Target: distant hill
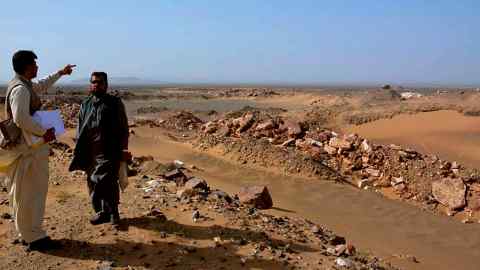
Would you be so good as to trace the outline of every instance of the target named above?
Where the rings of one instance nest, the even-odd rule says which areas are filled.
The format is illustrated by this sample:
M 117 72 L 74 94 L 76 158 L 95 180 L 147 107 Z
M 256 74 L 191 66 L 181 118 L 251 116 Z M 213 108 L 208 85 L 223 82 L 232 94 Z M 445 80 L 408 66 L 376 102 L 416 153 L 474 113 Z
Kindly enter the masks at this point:
M 162 82 L 151 80 L 142 79 L 137 77 L 109 77 L 109 84 L 134 85 L 156 84 L 161 83 Z M 81 78 L 83 79 L 78 79 L 70 81 L 69 83 L 72 84 L 78 84 L 82 85 L 89 84 L 90 79 L 88 78 Z

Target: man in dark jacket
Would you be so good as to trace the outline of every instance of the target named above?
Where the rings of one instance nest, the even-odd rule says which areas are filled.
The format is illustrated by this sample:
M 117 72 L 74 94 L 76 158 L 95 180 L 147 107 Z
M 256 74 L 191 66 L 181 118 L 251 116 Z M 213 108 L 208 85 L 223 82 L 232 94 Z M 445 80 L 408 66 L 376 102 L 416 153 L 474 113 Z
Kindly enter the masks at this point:
M 131 158 L 128 148 L 128 138 L 129 134 L 127 117 L 124 106 L 120 98 L 107 94 L 108 84 L 107 74 L 103 72 L 95 72 L 91 74 L 90 95 L 81 104 L 79 115 L 79 122 L 77 130 L 77 139 L 72 162 L 70 166 L 70 171 L 81 170 L 86 172 L 88 188 L 95 214 L 89 222 L 94 225 L 110 222 L 117 225 L 120 219 L 118 210 L 119 198 L 119 182 L 118 184 L 120 162 Z

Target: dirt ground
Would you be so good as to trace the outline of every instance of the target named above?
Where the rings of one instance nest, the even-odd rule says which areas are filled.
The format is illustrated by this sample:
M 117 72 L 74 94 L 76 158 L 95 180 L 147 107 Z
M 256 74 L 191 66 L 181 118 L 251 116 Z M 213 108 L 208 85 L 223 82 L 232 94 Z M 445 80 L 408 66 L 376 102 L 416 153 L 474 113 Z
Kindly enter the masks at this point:
M 188 175 L 205 178 L 212 189 L 221 188 L 234 198 L 242 185 L 266 185 L 272 194 L 274 209 L 260 211 L 234 201 L 227 203 L 210 193 L 185 199 L 177 194 L 181 188 L 163 180 L 157 173 L 145 171 L 130 179 L 131 185 L 122 196 L 121 213 L 123 220 L 121 228 L 114 228 L 108 225 L 92 226 L 87 222 L 91 213 L 83 174 L 67 172 L 66 167 L 71 157 L 71 152 L 56 149 L 50 160 L 50 181 L 45 227 L 53 238 L 60 240 L 66 248 L 48 253 L 26 252 L 22 245 L 12 243 L 14 237 L 12 220 L 8 216 L 8 195 L 3 191 L 0 195 L 0 251 L 2 269 L 299 269 L 347 269 L 340 264 L 351 264 L 350 269 L 474 269 L 478 255 L 474 248 L 480 241 L 474 234 L 478 224 L 463 224 L 459 221 L 475 222 L 477 217 L 471 203 L 478 194 L 473 149 L 469 158 L 450 160 L 444 148 L 432 146 L 427 153 L 419 146 L 391 136 L 380 136 L 390 133 L 376 120 L 391 121 L 395 116 L 411 115 L 448 110 L 476 119 L 476 105 L 480 95 L 473 90 L 419 91 L 423 96 L 409 99 L 400 98 L 400 91 L 373 89 L 366 90 L 290 89 L 239 88 L 221 89 L 171 88 L 143 91 L 139 94 L 122 92 L 131 122 L 131 149 L 135 156 L 153 156 L 158 163 L 167 164 L 176 159 L 186 162 Z M 465 181 L 467 199 L 465 208 L 451 211 L 432 198 L 431 188 L 432 183 L 447 176 Z M 69 128 L 74 128 L 79 99 L 60 94 L 62 98 L 48 97 L 48 108 L 60 108 Z M 398 186 L 382 186 L 385 179 L 398 176 L 399 171 L 405 179 L 405 189 L 398 190 Z M 461 151 L 468 151 L 475 143 L 475 130 L 470 129 L 458 138 L 471 137 Z M 364 155 L 362 139 L 372 140 L 373 154 Z M 61 140 L 72 146 L 73 129 Z M 359 180 L 367 180 L 367 190 L 356 189 Z M 150 182 L 159 180 L 158 186 L 147 192 Z M 273 129 L 261 129 L 269 120 L 273 121 Z M 357 132 L 364 138 L 348 137 L 348 132 Z M 337 152 L 346 142 L 351 148 Z M 453 160 L 460 163 L 459 169 L 451 164 Z M 201 218 L 191 219 L 197 210 Z M 364 163 L 357 170 L 354 162 Z M 371 125 L 362 130 L 360 124 Z M 403 138 L 413 137 L 404 132 Z M 330 153 L 332 144 L 337 149 Z M 336 233 L 346 236 L 345 240 Z

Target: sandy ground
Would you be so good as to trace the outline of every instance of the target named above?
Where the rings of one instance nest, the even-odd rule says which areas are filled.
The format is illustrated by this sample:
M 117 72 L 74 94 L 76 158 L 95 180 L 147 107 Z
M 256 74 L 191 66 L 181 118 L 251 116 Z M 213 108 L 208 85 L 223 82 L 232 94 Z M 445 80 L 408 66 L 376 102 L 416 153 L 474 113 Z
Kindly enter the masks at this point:
M 480 163 L 480 118 L 476 117 L 465 116 L 455 111 L 439 111 L 435 112 L 429 112 L 413 115 L 400 115 L 390 119 L 384 119 L 358 126 L 348 126 L 345 131 L 361 134 L 360 135 L 380 143 L 391 143 L 408 146 L 418 150 L 424 153 L 436 154 L 445 159 L 460 162 L 470 167 L 479 167 Z
M 294 217 L 303 217 L 324 225 L 349 239 L 357 248 L 368 251 L 403 269 L 478 269 L 480 254 L 479 224 L 463 224 L 451 218 L 426 212 L 406 203 L 388 199 L 377 194 L 356 189 L 346 185 L 317 181 L 299 176 L 282 174 L 281 169 L 239 164 L 236 160 L 213 151 L 202 152 L 187 143 L 175 142 L 159 128 L 138 127 L 131 139 L 131 149 L 135 156 L 150 155 L 160 162 L 169 162 L 178 159 L 201 168 L 195 174 L 208 180 L 211 186 L 233 193 L 245 184 L 263 184 L 269 186 L 276 207 L 264 213 Z M 6 219 L 0 223 L 1 263 L 10 269 L 95 269 L 101 262 L 111 260 L 122 261 L 119 266 L 127 269 L 148 268 L 152 265 L 177 269 L 245 269 L 239 261 L 247 250 L 231 249 L 221 252 L 226 256 L 219 256 L 218 251 L 211 248 L 213 234 L 203 233 L 213 224 L 235 229 L 224 216 L 216 215 L 214 223 L 196 224 L 191 221 L 190 212 L 165 207 L 161 210 L 184 230 L 208 235 L 209 240 L 168 234 L 167 238 L 158 237 L 159 231 L 147 226 L 131 226 L 127 232 L 118 232 L 106 226 L 94 229 L 87 225 L 90 213 L 87 196 L 82 178 L 65 172 L 65 168 L 52 168 L 64 174 L 51 180 L 46 219 L 46 227 L 54 237 L 75 240 L 67 243 L 72 249 L 55 254 L 24 253 L 21 247 L 9 244 L 12 237 L 12 224 Z M 401 101 L 382 96 L 378 98 L 353 92 L 339 95 L 331 94 L 305 93 L 265 98 L 240 98 L 217 100 L 164 101 L 152 102 L 156 106 L 168 105 L 178 109 L 230 111 L 247 106 L 286 108 L 286 114 L 304 118 L 309 117 L 309 112 L 315 111 L 326 126 L 357 133 L 368 139 L 387 144 L 393 143 L 412 147 L 418 151 L 438 154 L 443 158 L 477 168 L 480 160 L 478 118 L 467 117 L 457 112 L 467 108 L 473 108 L 478 99 L 477 94 L 467 95 L 428 96 L 417 100 Z M 127 196 L 129 202 L 139 207 L 124 208 L 123 216 L 134 221 L 143 212 L 148 210 L 149 205 L 145 204 L 141 194 L 133 192 Z M 295 268 L 292 263 L 285 264 L 274 259 L 253 261 L 245 267 L 251 269 L 270 269 Z M 313 265 L 315 254 L 301 253 L 308 265 L 300 265 L 306 269 L 332 269 L 327 266 Z M 126 106 L 133 115 L 138 108 L 150 103 L 134 101 Z M 194 255 L 182 254 L 181 250 L 190 245 L 196 246 L 199 252 Z M 359 126 L 348 125 L 351 121 L 368 122 Z M 63 141 L 71 143 L 72 130 Z M 7 205 L 0 205 L 0 211 L 8 212 Z M 175 258 L 180 256 L 183 262 L 175 264 Z M 205 266 L 205 262 L 213 262 L 212 267 Z M 422 113 L 429 109 L 441 111 Z M 160 113 L 148 117 L 161 117 Z M 441 109 L 453 109 L 456 111 L 445 111 Z M 86 241 L 93 245 L 85 246 Z
M 331 183 L 314 182 L 310 179 L 288 176 L 247 166 L 242 166 L 216 155 L 201 153 L 191 149 L 189 145 L 171 142 L 158 131 L 137 129 L 139 135 L 132 140 L 134 152 L 138 154 L 149 154 L 160 160 L 170 160 L 172 154 L 187 162 L 205 169 L 201 174 L 212 184 L 232 193 L 242 185 L 255 183 L 268 185 L 277 206 L 274 212 L 294 213 L 325 224 L 332 229 L 348 236 L 354 243 L 389 259 L 404 269 L 453 269 L 477 269 L 480 252 L 475 246 L 480 246 L 480 238 L 477 232 L 480 224 L 463 224 L 444 216 L 436 216 L 402 202 L 388 200 L 376 194 L 355 189 L 348 186 Z M 402 254 L 415 256 L 421 262 L 417 264 L 399 258 Z M 156 145 L 158 150 L 150 149 L 150 145 Z M 146 138 L 141 134 L 147 134 Z

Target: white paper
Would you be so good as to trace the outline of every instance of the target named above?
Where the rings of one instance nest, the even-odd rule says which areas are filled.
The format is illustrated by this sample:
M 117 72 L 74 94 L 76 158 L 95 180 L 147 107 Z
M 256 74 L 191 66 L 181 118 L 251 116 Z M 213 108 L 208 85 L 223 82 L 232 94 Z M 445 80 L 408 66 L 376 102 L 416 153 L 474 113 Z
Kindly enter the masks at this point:
M 45 129 L 55 128 L 55 136 L 58 137 L 64 134 L 65 133 L 65 129 L 63 120 L 61 116 L 60 110 L 51 110 L 47 111 L 36 111 L 32 117 L 34 121 L 38 123 Z M 40 137 L 33 136 L 33 139 L 32 137 L 34 143 L 40 140 Z

